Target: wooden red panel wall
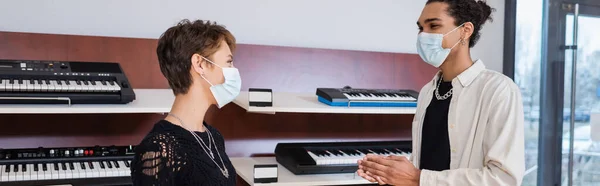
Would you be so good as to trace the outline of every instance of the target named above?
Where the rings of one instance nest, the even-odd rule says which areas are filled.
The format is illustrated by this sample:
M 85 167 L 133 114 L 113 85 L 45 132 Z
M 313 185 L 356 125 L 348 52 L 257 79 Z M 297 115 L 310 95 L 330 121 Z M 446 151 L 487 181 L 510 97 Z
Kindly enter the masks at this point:
M 249 87 L 270 88 L 277 92 L 305 92 L 314 93 L 317 87 L 342 87 L 346 85 L 358 88 L 395 88 L 420 90 L 421 86 L 430 80 L 437 69 L 422 63 L 418 55 L 408 54 L 287 47 L 240 44 L 235 54 L 235 64 L 241 71 L 244 91 Z M 226 138 L 228 154 L 233 157 L 272 154 L 275 143 L 283 141 L 327 141 L 379 139 L 409 139 L 413 115 L 337 114 L 279 113 L 274 115 L 248 113 L 233 103 L 221 109 L 211 108 L 205 119 L 220 130 Z M 168 88 L 168 84 L 160 72 L 155 52 L 156 39 L 146 39 L 46 34 L 0 32 L 0 58 L 9 59 L 61 60 L 72 61 L 107 61 L 120 63 L 134 88 Z M 18 114 L 1 114 L 0 148 L 6 148 L 96 145 L 125 145 L 136 144 L 162 115 L 158 114 L 38 114 L 34 115 Z

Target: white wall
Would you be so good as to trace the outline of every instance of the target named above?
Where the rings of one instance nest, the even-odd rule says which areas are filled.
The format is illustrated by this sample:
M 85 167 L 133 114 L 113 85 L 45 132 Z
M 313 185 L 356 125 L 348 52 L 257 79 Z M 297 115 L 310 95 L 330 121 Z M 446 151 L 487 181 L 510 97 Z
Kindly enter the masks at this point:
M 426 0 L 0 0 L 0 31 L 7 31 L 87 35 L 150 38 L 157 38 L 165 30 L 183 18 L 194 19 L 198 18 L 214 20 L 224 25 L 234 33 L 239 43 L 337 49 L 391 52 L 416 53 L 415 45 L 417 31 L 416 22 Z M 488 67 L 498 71 L 502 71 L 504 0 L 487 0 L 497 10 L 493 15 L 495 21 L 484 26 L 482 38 L 472 53 L 474 58 L 482 58 Z

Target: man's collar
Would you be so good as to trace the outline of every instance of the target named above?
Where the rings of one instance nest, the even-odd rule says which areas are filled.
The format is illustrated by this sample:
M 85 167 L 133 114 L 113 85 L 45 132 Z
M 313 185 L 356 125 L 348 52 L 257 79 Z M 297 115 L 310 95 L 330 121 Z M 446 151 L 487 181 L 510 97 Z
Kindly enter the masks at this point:
M 482 60 L 479 59 L 474 62 L 475 63 L 461 73 L 454 79 L 452 81 L 458 80 L 460 83 L 463 87 L 469 86 L 480 73 L 486 69 L 486 68 Z M 442 71 L 438 71 L 434 79 L 433 83 L 436 84 L 440 78 L 441 72 Z

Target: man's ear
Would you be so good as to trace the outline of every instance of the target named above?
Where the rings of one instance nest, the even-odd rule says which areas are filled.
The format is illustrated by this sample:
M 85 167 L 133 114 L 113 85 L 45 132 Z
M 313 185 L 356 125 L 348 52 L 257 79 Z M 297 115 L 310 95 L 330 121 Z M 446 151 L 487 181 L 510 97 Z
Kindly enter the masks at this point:
M 463 24 L 463 28 L 460 30 L 462 30 L 461 37 L 464 41 L 464 42 L 468 42 L 473 33 L 474 29 L 474 25 L 470 22 L 467 22 Z
M 193 54 L 190 60 L 191 64 L 191 68 L 196 72 L 199 74 L 204 74 L 205 67 L 202 66 L 203 62 L 203 58 L 198 54 Z

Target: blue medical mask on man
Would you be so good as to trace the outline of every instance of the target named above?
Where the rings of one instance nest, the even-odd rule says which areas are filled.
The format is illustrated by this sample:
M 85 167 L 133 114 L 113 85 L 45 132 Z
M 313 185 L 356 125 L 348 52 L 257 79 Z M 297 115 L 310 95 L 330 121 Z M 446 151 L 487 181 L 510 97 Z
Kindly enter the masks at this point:
M 222 67 L 218 65 L 207 58 L 200 56 L 205 60 L 209 62 L 222 69 L 223 75 L 225 80 L 223 84 L 214 84 L 209 81 L 202 73 L 201 77 L 211 85 L 210 89 L 217 103 L 218 108 L 221 108 L 235 99 L 239 95 L 241 88 L 241 78 L 239 72 L 237 68 L 229 67 Z
M 417 45 L 417 49 L 420 56 L 425 62 L 437 68 L 439 68 L 448 56 L 452 49 L 458 45 L 462 40 L 462 38 L 450 48 L 446 49 L 442 47 L 443 40 L 445 36 L 453 32 L 464 25 L 464 23 L 459 26 L 455 28 L 451 31 L 445 34 L 438 34 L 422 32 L 418 35 Z

